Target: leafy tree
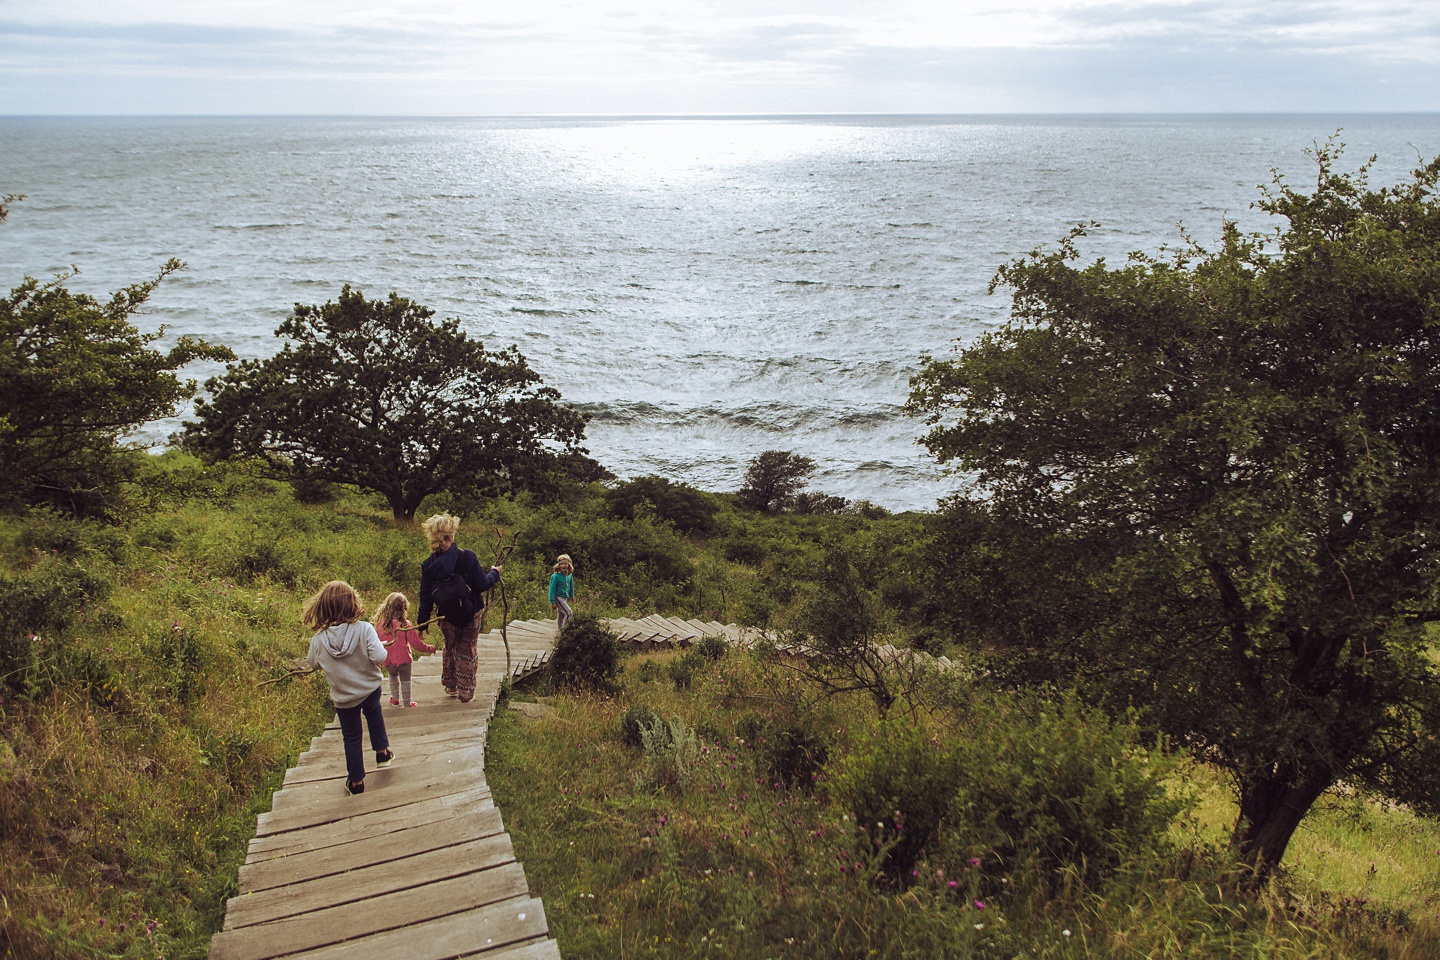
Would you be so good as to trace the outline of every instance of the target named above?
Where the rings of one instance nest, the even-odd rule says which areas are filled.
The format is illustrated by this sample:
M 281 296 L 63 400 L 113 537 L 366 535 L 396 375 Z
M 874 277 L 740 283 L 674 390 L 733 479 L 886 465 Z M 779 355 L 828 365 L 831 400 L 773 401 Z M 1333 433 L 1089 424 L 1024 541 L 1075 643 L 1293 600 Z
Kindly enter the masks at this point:
M 816 468 L 814 459 L 788 451 L 770 450 L 757 455 L 748 466 L 743 485 L 736 495 L 741 505 L 764 512 L 771 512 L 784 508 L 803 489 Z
M 432 323 L 433 310 L 392 293 L 387 300 L 369 300 L 346 285 L 338 300 L 319 306 L 298 305 L 275 332 L 288 340 L 280 353 L 268 359 L 245 361 L 205 384 L 213 399 L 197 402 L 198 423 L 188 424 L 183 439 L 188 448 L 211 457 L 260 456 L 283 470 L 305 478 L 353 484 L 385 495 L 396 519 L 411 519 L 424 497 L 454 485 L 501 485 L 517 474 L 534 474 L 537 459 L 579 453 L 585 418 L 559 402 L 560 394 L 542 383 L 515 347 L 492 352 L 460 330 L 458 318 Z
M 1336 172 L 1338 146 L 1317 149 L 1318 179 L 1308 194 L 1277 177 L 1257 206 L 1286 223 L 1267 234 L 1246 235 L 1227 223 L 1218 251 L 1191 245 L 1158 258 L 1134 254 L 1123 267 L 1077 263 L 1080 228 L 1055 251 L 1038 251 L 1000 269 L 995 282 L 1014 288 L 1012 322 L 947 360 L 928 359 L 912 384 L 911 408 L 929 418 L 929 450 L 975 476 L 973 489 L 953 500 L 935 564 L 953 572 L 954 611 L 973 639 L 1000 649 L 997 667 L 1022 680 L 1078 676 L 1083 689 L 1114 704 L 1144 703 L 1153 724 L 1233 776 L 1240 805 L 1232 843 L 1261 878 L 1278 865 L 1294 830 L 1319 796 L 1342 778 L 1436 813 L 1440 700 L 1429 623 L 1440 617 L 1440 497 L 1440 158 L 1394 188 L 1369 189 L 1365 172 Z
M 172 258 L 154 279 L 124 288 L 104 303 L 65 288 L 73 272 L 44 283 L 28 276 L 0 301 L 0 455 L 6 467 L 0 475 L 0 494 L 53 503 L 75 512 L 106 512 L 119 485 L 133 475 L 133 459 L 122 446 L 122 439 L 142 423 L 173 414 L 178 403 L 194 395 L 194 382 L 181 380 L 175 372 L 196 358 L 234 359 L 230 350 L 182 336 L 167 353 L 149 346 L 164 335 L 164 330 L 142 335 L 130 322 L 162 280 L 183 266 Z M 0 221 L 5 218 L 7 203 L 19 198 L 8 195 L 0 205 Z

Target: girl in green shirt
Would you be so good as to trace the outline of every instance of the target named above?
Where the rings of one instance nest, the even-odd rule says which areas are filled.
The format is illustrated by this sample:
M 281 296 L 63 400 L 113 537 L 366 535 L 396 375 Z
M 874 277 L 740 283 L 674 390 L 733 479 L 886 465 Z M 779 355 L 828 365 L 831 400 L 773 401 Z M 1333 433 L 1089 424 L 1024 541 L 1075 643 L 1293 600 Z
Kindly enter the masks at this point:
M 557 620 L 557 632 L 564 629 L 565 624 L 573 617 L 572 603 L 575 597 L 573 575 L 573 565 L 569 554 L 561 554 L 557 559 L 549 586 L 549 600 Z

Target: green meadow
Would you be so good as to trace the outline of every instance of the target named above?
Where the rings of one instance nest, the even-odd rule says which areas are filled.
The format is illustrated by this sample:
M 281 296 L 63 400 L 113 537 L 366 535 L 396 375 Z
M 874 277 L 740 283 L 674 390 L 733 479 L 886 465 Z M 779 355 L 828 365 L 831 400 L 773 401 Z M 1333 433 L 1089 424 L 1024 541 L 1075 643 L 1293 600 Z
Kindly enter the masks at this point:
M 1065 692 L 1018 694 L 975 667 L 924 615 L 942 585 L 920 551 L 934 518 L 855 506 L 837 515 L 764 514 L 675 483 L 571 484 L 545 497 L 426 501 L 418 516 L 446 508 L 462 516 L 461 542 L 486 560 L 515 536 L 505 581 L 511 619 L 549 616 L 544 587 L 556 552 L 574 555 L 581 610 L 603 617 L 655 613 L 750 624 L 793 636 L 828 618 L 862 617 L 877 639 L 952 658 L 954 670 L 904 669 L 849 690 L 769 648 L 618 653 L 612 676 L 580 674 L 564 685 L 542 673 L 508 695 L 552 708 L 536 720 L 502 708 L 490 733 L 487 768 L 498 805 L 565 957 L 589 957 L 1433 957 L 1440 954 L 1440 829 L 1434 821 L 1344 790 L 1331 791 L 1304 822 L 1278 875 L 1260 890 L 1246 885 L 1225 847 L 1236 813 L 1224 778 L 1180 751 L 1144 736 L 1134 717 L 1101 716 Z M 328 579 L 348 579 L 371 605 L 396 588 L 414 599 L 425 538 L 377 495 L 337 485 L 283 483 L 172 453 L 144 460 L 119 512 L 101 523 L 42 508 L 14 508 L 0 519 L 0 592 L 7 621 L 0 660 L 0 948 L 10 957 L 202 958 L 219 926 L 258 813 L 330 714 L 322 679 L 282 678 L 309 644 L 298 613 L 306 595 Z M 823 573 L 833 556 L 851 557 L 864 573 L 863 595 L 848 596 Z M 882 712 L 872 686 L 880 681 L 894 701 Z M 920 820 L 935 828 L 919 845 Z

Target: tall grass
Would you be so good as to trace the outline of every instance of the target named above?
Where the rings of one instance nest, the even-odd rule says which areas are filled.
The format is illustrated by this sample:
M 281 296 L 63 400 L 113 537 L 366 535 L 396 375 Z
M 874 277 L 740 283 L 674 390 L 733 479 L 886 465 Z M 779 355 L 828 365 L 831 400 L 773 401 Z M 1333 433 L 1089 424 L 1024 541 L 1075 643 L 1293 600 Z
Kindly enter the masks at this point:
M 1082 861 L 1048 872 L 993 868 L 985 850 L 974 861 L 924 852 L 915 869 L 896 879 L 884 869 L 895 839 L 856 821 L 836 777 L 885 730 L 867 699 L 823 698 L 777 664 L 735 655 L 704 666 L 683 685 L 670 665 L 687 655 L 670 652 L 628 658 L 617 695 L 543 691 L 554 714 L 537 720 L 502 709 L 490 730 L 486 771 L 536 894 L 544 898 L 553 932 L 566 959 L 630 957 L 833 957 L 1232 958 L 1436 957 L 1436 926 L 1403 897 L 1355 903 L 1344 885 L 1324 888 L 1293 874 L 1258 893 L 1249 890 L 1210 827 L 1192 824 L 1095 878 Z M 801 723 L 829 749 L 809 784 L 779 776 L 775 733 Z M 939 704 L 924 725 L 949 712 L 950 733 L 984 742 L 997 716 L 982 688 L 963 692 L 970 704 Z M 1093 718 L 1074 713 L 1075 739 L 1098 742 L 1107 736 L 1087 729 Z M 1202 776 L 1194 791 L 1203 801 L 1219 786 Z M 688 734 L 695 743 L 684 755 L 670 747 Z M 636 739 L 637 724 L 659 735 Z

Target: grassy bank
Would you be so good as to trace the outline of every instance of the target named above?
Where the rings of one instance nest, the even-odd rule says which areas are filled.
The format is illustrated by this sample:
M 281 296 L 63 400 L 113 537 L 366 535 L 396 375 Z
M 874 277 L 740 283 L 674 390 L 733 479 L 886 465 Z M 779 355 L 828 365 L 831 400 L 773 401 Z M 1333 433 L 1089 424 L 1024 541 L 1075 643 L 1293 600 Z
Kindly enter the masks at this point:
M 566 958 L 665 957 L 960 957 L 1105 958 L 1133 957 L 1418 958 L 1440 955 L 1438 827 L 1401 811 L 1355 801 L 1327 804 L 1294 840 L 1293 866 L 1283 879 L 1257 894 L 1243 891 L 1222 842 L 1234 815 L 1214 774 L 1176 758 L 1132 752 L 1142 763 L 1177 764 L 1164 776 L 1168 795 L 1185 801 L 1163 837 L 1090 876 L 1083 858 L 1039 871 L 1001 843 L 972 843 L 979 822 L 960 815 L 909 870 L 887 873 L 885 849 L 854 817 L 856 758 L 887 731 L 865 697 L 816 699 L 816 693 L 775 662 L 735 654 L 713 664 L 672 652 L 630 657 L 614 694 L 553 693 L 538 696 L 554 713 L 535 719 L 502 709 L 492 729 L 486 770 L 536 894 L 544 898 L 552 929 Z M 957 734 L 991 746 L 1004 742 L 996 733 L 1031 708 L 961 683 L 932 701 L 919 724 L 932 735 Z M 813 778 L 777 774 L 777 746 L 800 723 L 823 748 Z M 658 742 L 626 743 L 626 718 L 651 711 L 694 736 L 688 752 Z M 1023 794 L 1028 787 L 997 760 L 984 773 Z M 1054 781 L 1079 757 L 1055 741 Z M 1094 742 L 1082 718 L 1064 739 Z
M 999 836 L 947 826 L 949 841 L 896 871 L 896 836 L 859 829 L 850 811 L 886 800 L 864 784 L 883 780 L 877 744 L 921 730 L 933 743 L 983 745 L 995 731 L 1032 729 L 1035 707 L 959 679 L 926 691 L 921 708 L 896 711 L 909 725 L 884 727 L 866 694 L 826 697 L 777 663 L 738 656 L 709 660 L 692 653 L 628 659 L 617 692 L 546 697 L 556 713 L 532 722 L 502 710 L 491 738 L 489 773 L 501 807 L 566 957 L 669 956 L 1436 956 L 1436 824 L 1352 798 L 1337 798 L 1303 827 L 1285 883 L 1255 899 L 1237 894 L 1219 846 L 1232 815 L 1222 785 L 1200 770 L 1172 771 L 1166 784 L 1190 783 L 1195 799 L 1158 840 L 1150 832 L 1168 797 L 1147 792 L 1141 752 L 1123 730 L 1078 717 L 1051 719 L 1047 743 L 1089 743 L 1116 753 L 1137 816 L 1124 827 L 1136 855 L 1119 858 L 1099 839 L 1085 866 L 1019 868 Z M 43 510 L 0 515 L 0 597 L 7 612 L 0 666 L 0 951 L 12 957 L 205 957 L 258 813 L 330 713 L 319 677 L 257 685 L 284 674 L 309 643 L 298 617 L 302 599 L 328 578 L 348 579 L 371 605 L 393 588 L 413 594 L 426 543 L 416 526 L 394 522 L 385 503 L 347 489 L 279 484 L 170 454 L 151 463 L 117 523 L 82 522 Z M 462 515 L 461 541 L 488 561 L 499 544 L 518 536 L 505 576 L 512 618 L 549 616 L 544 590 L 555 553 L 575 556 L 582 609 L 604 616 L 653 612 L 798 629 L 838 611 L 891 641 L 942 650 L 944 631 L 926 612 L 945 579 L 919 560 L 929 518 L 860 508 L 838 515 L 763 515 L 691 489 L 663 483 L 579 487 L 548 497 L 426 503 Z M 825 559 L 843 552 L 867 573 L 860 585 L 826 581 Z M 625 715 L 642 707 L 667 722 L 664 738 L 641 741 Z M 973 752 L 958 758 L 1000 783 L 1012 771 Z

